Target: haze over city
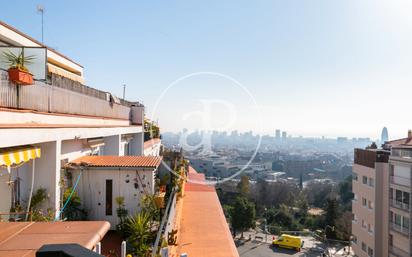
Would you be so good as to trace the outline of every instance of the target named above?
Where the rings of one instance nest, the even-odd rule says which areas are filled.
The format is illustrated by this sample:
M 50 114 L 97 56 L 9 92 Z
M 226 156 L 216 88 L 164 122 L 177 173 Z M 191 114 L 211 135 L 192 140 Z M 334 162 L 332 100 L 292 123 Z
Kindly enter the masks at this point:
M 88 83 L 122 96 L 122 85 L 126 83 L 126 99 L 140 99 L 145 105 L 148 113 L 152 113 L 158 96 L 174 81 L 193 72 L 215 72 L 232 77 L 246 87 L 256 100 L 257 106 L 253 106 L 249 100 L 242 108 L 236 101 L 244 101 L 231 93 L 232 83 L 220 78 L 195 77 L 185 81 L 186 87 L 177 85 L 172 97 L 165 97 L 154 118 L 161 123 L 165 131 L 179 131 L 182 127 L 174 121 L 182 121 L 183 113 L 175 114 L 180 110 L 188 107 L 187 98 L 194 102 L 189 105 L 195 110 L 199 99 L 220 99 L 234 103 L 239 114 L 231 130 L 273 134 L 276 127 L 288 131 L 291 135 L 337 137 L 337 136 L 378 138 L 382 126 L 388 126 L 391 138 L 403 137 L 410 125 L 399 112 L 409 108 L 409 97 L 412 93 L 410 68 L 412 64 L 411 37 L 412 19 L 410 15 L 411 2 L 399 1 L 309 1 L 304 2 L 284 1 L 214 1 L 200 2 L 184 1 L 173 3 L 159 1 L 143 2 L 128 1 L 121 4 L 114 2 L 88 1 L 87 6 L 81 1 L 71 1 L 70 5 L 55 1 L 41 1 L 45 5 L 44 38 L 46 44 L 63 52 L 86 67 Z M 40 16 L 34 11 L 39 1 L 30 0 L 2 6 L 1 17 L 4 21 L 15 25 L 33 37 L 39 38 L 41 33 Z M 262 127 L 250 126 L 255 120 L 256 107 L 260 110 L 264 121 Z M 192 119 L 187 127 L 191 129 L 202 129 L 201 121 Z M 224 114 L 214 113 L 214 119 L 225 120 Z

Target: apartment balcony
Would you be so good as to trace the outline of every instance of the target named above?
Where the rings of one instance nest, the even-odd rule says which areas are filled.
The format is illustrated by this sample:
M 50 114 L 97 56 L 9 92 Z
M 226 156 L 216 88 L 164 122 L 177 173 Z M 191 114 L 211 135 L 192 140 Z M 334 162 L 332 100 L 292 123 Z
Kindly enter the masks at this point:
M 402 234 L 406 236 L 409 236 L 410 230 L 409 232 L 409 228 L 406 228 L 394 223 L 390 222 L 390 227 L 393 231 L 400 232 L 398 233 Z
M 397 256 L 398 257 L 410 257 L 410 254 L 408 252 L 394 246 L 389 246 L 389 252 L 393 255 Z
M 5 70 L 0 70 L 0 107 L 15 109 L 31 110 L 39 112 L 76 115 L 90 116 L 116 119 L 131 120 L 131 123 L 143 124 L 143 106 L 138 103 L 133 103 L 116 98 L 109 93 L 85 86 L 78 82 L 53 74 L 51 74 L 51 78 L 49 82 L 35 81 L 34 85 L 26 86 L 18 86 L 8 81 L 8 74 Z M 138 110 L 133 113 L 135 108 L 142 108 Z M 141 120 L 138 122 L 133 122 L 135 120 Z
M 403 210 L 409 212 L 410 209 L 410 205 L 406 203 L 400 202 L 402 201 L 398 201 L 395 199 L 389 199 L 390 205 L 392 207 Z

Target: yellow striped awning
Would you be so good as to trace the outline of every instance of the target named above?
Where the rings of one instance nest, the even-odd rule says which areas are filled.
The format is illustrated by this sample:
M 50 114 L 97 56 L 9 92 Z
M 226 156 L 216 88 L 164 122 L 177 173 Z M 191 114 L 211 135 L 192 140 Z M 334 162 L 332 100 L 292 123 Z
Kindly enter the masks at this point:
M 6 148 L 0 149 L 0 166 L 3 166 L 10 167 L 13 165 L 17 165 L 24 162 L 28 162 L 30 160 L 41 157 L 41 151 L 39 147 L 29 146 L 23 146 L 25 147 L 20 147 Z

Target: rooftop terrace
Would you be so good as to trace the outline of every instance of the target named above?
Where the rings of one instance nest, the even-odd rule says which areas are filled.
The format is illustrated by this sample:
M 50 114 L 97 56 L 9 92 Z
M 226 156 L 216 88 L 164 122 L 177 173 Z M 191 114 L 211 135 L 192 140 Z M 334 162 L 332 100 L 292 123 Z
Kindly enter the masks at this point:
M 205 179 L 204 174 L 197 173 L 191 166 L 188 173 L 188 181 L 185 186 L 183 201 L 183 206 L 179 233 L 178 238 L 178 254 L 186 253 L 190 256 L 202 257 L 203 256 L 226 257 L 239 256 L 231 234 L 219 200 L 214 187 L 198 183 L 205 183 Z

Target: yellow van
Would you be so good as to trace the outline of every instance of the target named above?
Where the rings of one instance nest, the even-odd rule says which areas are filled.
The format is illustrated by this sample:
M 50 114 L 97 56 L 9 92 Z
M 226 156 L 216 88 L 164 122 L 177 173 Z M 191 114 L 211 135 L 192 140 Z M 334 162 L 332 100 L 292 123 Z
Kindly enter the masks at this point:
M 303 246 L 303 242 L 300 237 L 290 235 L 286 234 L 283 234 L 272 242 L 273 246 L 278 247 L 286 248 L 291 249 L 295 249 L 296 251 L 300 251 Z

